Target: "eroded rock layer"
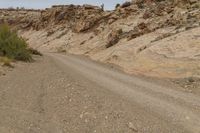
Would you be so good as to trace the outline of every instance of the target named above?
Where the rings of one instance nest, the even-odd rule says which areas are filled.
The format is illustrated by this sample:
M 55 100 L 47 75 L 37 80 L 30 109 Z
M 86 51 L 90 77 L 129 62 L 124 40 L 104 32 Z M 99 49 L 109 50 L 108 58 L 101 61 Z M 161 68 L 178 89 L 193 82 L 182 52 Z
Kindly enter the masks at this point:
M 181 77 L 188 77 L 192 76 L 199 77 L 200 71 L 200 26 L 200 0 L 134 0 L 134 1 L 116 5 L 116 9 L 113 11 L 105 11 L 99 7 L 88 5 L 79 6 L 71 5 L 64 5 L 56 6 L 43 10 L 16 10 L 0 9 L 0 23 L 4 23 L 6 22 L 13 26 L 13 28 L 18 29 L 20 34 L 29 42 L 30 46 L 38 49 L 42 51 L 66 52 L 68 53 L 84 55 L 98 61 L 115 64 L 119 66 L 125 71 L 129 73 L 140 74 L 151 76 L 176 78 Z

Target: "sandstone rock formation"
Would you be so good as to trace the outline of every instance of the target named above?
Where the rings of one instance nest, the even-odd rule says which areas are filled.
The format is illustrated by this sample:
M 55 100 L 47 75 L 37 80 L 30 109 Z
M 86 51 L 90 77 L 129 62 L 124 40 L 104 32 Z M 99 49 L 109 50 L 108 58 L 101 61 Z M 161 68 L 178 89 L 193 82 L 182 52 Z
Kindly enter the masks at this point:
M 88 5 L 79 6 L 77 5 L 60 5 L 40 11 L 38 10 L 0 10 L 0 23 L 6 22 L 13 26 L 13 28 L 18 29 L 20 34 L 29 42 L 32 47 L 45 51 L 65 51 L 74 54 L 86 55 L 95 60 L 116 64 L 128 73 L 137 73 L 150 76 L 169 77 L 181 77 L 194 76 L 198 77 L 200 73 L 199 68 L 200 64 L 199 59 L 200 50 L 199 46 L 200 40 L 199 36 L 200 32 L 200 0 L 134 0 L 131 2 L 127 2 L 121 5 L 118 5 L 114 11 L 104 11 L 99 7 Z

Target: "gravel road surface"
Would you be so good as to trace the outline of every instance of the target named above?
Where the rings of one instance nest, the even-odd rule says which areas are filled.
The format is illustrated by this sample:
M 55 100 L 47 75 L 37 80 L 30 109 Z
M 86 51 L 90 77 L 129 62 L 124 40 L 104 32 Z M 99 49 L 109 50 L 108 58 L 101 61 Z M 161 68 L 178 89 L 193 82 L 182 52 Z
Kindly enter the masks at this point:
M 24 63 L 20 63 L 15 67 L 13 71 L 4 76 L 0 76 L 0 133 L 136 133 L 200 133 L 200 96 L 194 94 L 181 91 L 175 88 L 167 87 L 161 84 L 157 84 L 138 77 L 127 75 L 117 70 L 105 65 L 91 61 L 87 59 L 78 57 L 77 56 L 49 53 L 44 56 L 36 58 L 36 62 L 28 64 Z

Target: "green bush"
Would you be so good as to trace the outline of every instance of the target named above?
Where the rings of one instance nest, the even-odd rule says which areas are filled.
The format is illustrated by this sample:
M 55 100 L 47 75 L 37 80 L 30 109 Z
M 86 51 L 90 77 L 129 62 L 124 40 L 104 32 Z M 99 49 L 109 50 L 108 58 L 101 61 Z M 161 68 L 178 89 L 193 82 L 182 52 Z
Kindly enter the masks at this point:
M 12 59 L 24 61 L 28 62 L 32 61 L 31 53 L 30 52 L 27 48 L 27 43 L 22 38 L 18 37 L 17 33 L 10 30 L 9 26 L 5 24 L 1 25 L 0 26 L 0 56 L 4 56 L 9 58 Z

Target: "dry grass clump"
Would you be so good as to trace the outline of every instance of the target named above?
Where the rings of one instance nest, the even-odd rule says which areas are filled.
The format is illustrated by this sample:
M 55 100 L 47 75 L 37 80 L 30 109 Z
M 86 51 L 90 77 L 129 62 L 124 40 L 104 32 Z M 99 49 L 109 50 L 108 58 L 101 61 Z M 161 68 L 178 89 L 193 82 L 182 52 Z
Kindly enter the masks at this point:
M 13 67 L 11 63 L 13 61 L 7 57 L 0 57 L 0 63 L 2 66 Z

